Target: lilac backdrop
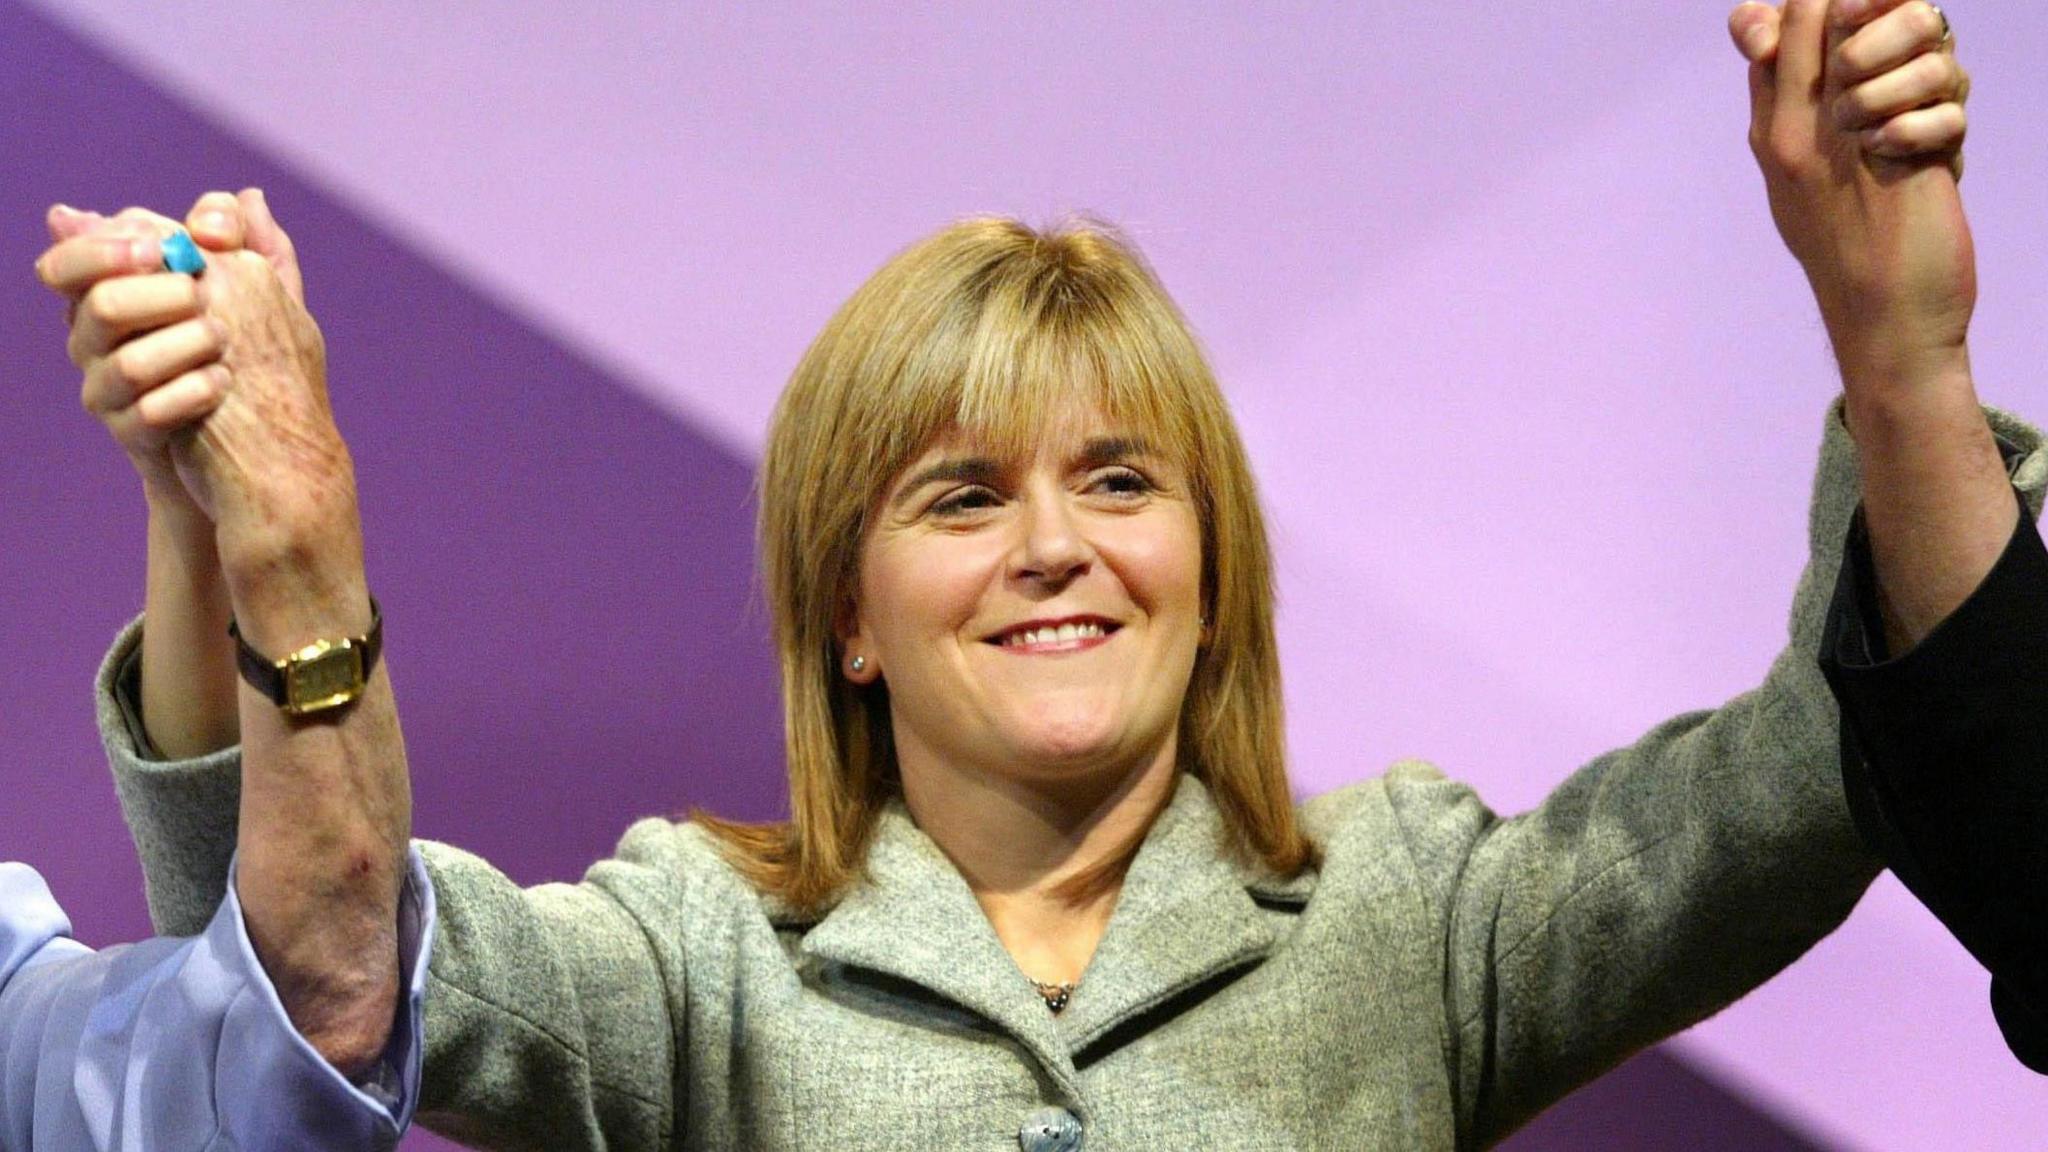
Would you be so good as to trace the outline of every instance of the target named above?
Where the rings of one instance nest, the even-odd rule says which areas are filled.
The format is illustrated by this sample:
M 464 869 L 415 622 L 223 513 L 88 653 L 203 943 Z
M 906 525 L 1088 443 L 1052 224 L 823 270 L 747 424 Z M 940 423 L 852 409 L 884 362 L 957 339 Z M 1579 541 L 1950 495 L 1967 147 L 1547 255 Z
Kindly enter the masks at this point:
M 948 16 L 783 6 L 692 12 L 672 6 L 155 4 L 0 0 L 0 53 L 10 97 L 0 236 L 25 270 L 49 199 L 178 210 L 201 188 L 260 183 L 301 242 L 363 482 L 375 581 L 387 606 L 419 787 L 419 830 L 479 849 L 525 879 L 574 876 L 634 815 L 697 803 L 761 815 L 779 804 L 772 676 L 750 590 L 748 473 L 779 383 L 829 310 L 889 252 L 960 213 L 1094 211 L 1136 234 L 1206 339 L 1249 437 L 1279 536 L 1294 770 L 1309 792 L 1360 777 L 1399 754 L 1430 756 L 1510 810 L 1530 803 L 1574 765 L 1673 712 L 1714 703 L 1754 683 L 1775 647 L 1801 554 L 1805 490 L 1832 370 L 1798 271 L 1777 246 L 1744 145 L 1744 83 L 1716 4 L 1671 0 L 1546 5 L 1357 3 L 1279 8 L 969 6 Z M 1968 958 L 1887 879 L 1840 934 L 1749 1000 L 1579 1097 L 1517 1141 L 1517 1147 L 2025 1148 L 2048 1129 L 2048 1089 L 2003 1056 Z M 135 871 L 90 741 L 84 684 L 102 643 L 139 599 L 140 515 L 125 468 L 75 407 L 54 313 L 23 274 L 0 286 L 18 367 L 1 403 L 17 433 L 0 463 L 0 622 L 26 670 L 0 715 L 0 853 L 42 865 L 93 941 L 144 931 Z M 1984 267 L 1976 362 L 1986 398 L 2041 418 L 2048 278 L 2034 261 L 2048 162 L 2019 110 L 2036 105 L 2048 16 L 2010 5 L 1953 11 L 1977 85 L 1968 194 Z

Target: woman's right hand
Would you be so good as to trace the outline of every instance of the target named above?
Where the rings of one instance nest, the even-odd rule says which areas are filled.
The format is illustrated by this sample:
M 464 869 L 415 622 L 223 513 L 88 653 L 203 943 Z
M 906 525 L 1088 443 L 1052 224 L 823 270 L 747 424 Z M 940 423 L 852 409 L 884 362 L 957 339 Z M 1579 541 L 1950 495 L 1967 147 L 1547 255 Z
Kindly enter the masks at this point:
M 86 376 L 81 396 L 123 447 L 143 481 L 149 509 L 145 611 L 149 623 L 141 639 L 140 711 L 145 730 L 157 753 L 177 760 L 204 755 L 239 742 L 234 646 L 225 631 L 232 610 L 216 539 L 216 526 L 179 472 L 174 444 L 193 435 L 197 425 L 169 426 L 151 421 L 157 402 L 115 406 L 96 402 L 121 357 L 147 354 L 151 337 L 199 316 L 208 292 L 189 278 L 161 272 L 161 241 L 176 225 L 166 218 L 135 209 L 114 218 L 57 206 L 47 217 L 53 246 L 36 265 L 45 283 L 68 300 L 73 352 Z M 261 206 L 261 193 L 215 193 L 201 197 L 187 217 L 186 227 L 201 246 L 222 254 L 245 246 L 266 256 L 290 293 L 302 293 L 296 260 L 266 211 L 252 215 L 247 205 Z M 150 308 L 150 297 L 168 296 L 177 307 Z
M 69 301 L 69 355 L 82 374 L 81 403 L 106 426 L 136 469 L 152 508 L 180 522 L 208 522 L 187 485 L 179 476 L 171 442 L 180 431 L 197 424 L 220 404 L 226 384 L 220 324 L 207 316 L 205 279 L 162 270 L 161 242 L 180 227 L 166 216 L 132 207 L 110 218 L 61 205 L 51 208 L 47 221 L 53 244 L 35 264 L 40 280 Z M 271 221 L 258 190 L 210 192 L 197 200 L 183 225 L 198 244 L 217 253 L 249 248 L 267 258 L 294 299 L 303 300 L 302 282 L 291 246 Z
M 80 403 L 106 426 L 135 467 L 153 507 L 190 504 L 190 500 L 176 474 L 168 445 L 172 431 L 203 414 L 203 398 L 214 392 L 220 341 L 216 327 L 203 316 L 204 290 L 195 278 L 162 270 L 160 241 L 178 227 L 173 220 L 132 207 L 111 218 L 56 206 L 47 217 L 53 245 L 36 263 L 37 274 L 46 286 L 69 300 L 67 353 L 82 375 Z

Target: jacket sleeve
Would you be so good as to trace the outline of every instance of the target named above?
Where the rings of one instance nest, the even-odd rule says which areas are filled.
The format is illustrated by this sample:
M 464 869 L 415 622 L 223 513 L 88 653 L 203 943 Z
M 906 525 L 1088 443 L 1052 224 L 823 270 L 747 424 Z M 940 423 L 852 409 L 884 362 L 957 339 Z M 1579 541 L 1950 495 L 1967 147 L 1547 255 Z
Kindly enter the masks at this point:
M 651 934 L 644 925 L 674 917 L 688 902 L 682 888 L 689 871 L 676 850 L 681 833 L 666 820 L 645 820 L 628 831 L 615 858 L 593 866 L 582 882 L 522 889 L 477 857 L 437 843 L 421 845 L 441 898 L 441 934 L 432 971 L 420 1122 L 435 1130 L 478 1147 L 622 1151 L 668 1149 L 673 1138 L 684 994 L 679 933 Z
M 1786 966 L 1842 921 L 1878 871 L 1879 862 L 1861 842 L 1845 802 L 1839 771 L 1838 710 L 1817 664 L 1827 613 L 1860 485 L 1857 457 L 1836 403 L 1829 413 L 1809 519 L 1810 558 L 1795 595 L 1788 642 L 1759 687 L 1713 710 L 1679 716 L 1577 771 L 1532 812 L 1500 820 L 1468 789 L 1431 772 L 1396 772 L 1388 788 L 1444 940 L 1445 1034 L 1461 1147 L 1486 1147 L 1632 1052 L 1714 1013 Z M 2039 445 L 2034 430 L 1993 412 L 1991 420 Z
M 657 947 L 641 920 L 678 907 L 683 868 L 674 858 L 679 832 L 667 821 L 649 820 L 628 831 L 618 858 L 595 865 L 581 884 L 522 888 L 476 856 L 437 843 L 415 842 L 436 895 L 438 919 L 428 987 L 418 1119 L 422 1125 L 478 1147 L 622 1151 L 669 1146 L 677 1040 L 668 997 L 681 1004 L 681 962 L 670 941 Z M 125 817 L 141 858 L 152 917 L 161 933 L 201 929 L 224 893 L 236 837 L 241 764 L 238 748 L 183 762 L 157 760 L 139 721 L 135 667 L 141 620 L 122 631 L 99 672 L 97 716 Z
M 2048 555 L 2037 529 L 2040 490 L 2026 491 L 2048 460 L 2001 436 L 2009 470 L 2020 489 L 2022 513 L 2005 552 L 1969 599 L 1910 651 L 1893 657 L 1886 650 L 1874 566 L 1859 516 L 1838 586 L 1821 665 L 1843 708 L 1843 781 L 1859 830 L 1904 884 L 1992 974 L 1993 1011 L 2015 1056 L 2035 1071 L 2048 1074 L 2048 754 Z
M 224 897 L 237 838 L 240 784 L 240 748 L 234 746 L 201 758 L 168 761 L 158 758 L 141 721 L 138 689 L 142 619 L 138 617 L 121 629 L 95 678 L 96 717 L 122 811 L 143 868 L 146 895 L 154 930 L 162 936 L 191 936 L 202 932 Z

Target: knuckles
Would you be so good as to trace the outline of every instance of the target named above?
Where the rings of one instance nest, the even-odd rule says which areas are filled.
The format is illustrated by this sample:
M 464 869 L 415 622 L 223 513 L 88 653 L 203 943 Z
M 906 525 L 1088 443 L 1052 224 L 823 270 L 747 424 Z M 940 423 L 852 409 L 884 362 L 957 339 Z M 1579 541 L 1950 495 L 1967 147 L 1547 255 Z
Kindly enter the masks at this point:
M 1862 36 L 1854 36 L 1842 43 L 1830 63 L 1831 70 L 1850 82 L 1866 80 L 1885 71 L 1882 65 L 1887 56 L 1874 41 Z M 1908 44 L 1929 52 L 1939 49 L 1943 42 L 1945 24 L 1935 6 L 1923 0 L 1913 0 L 1895 11 L 1889 19 L 1900 21 L 1909 38 Z
M 1804 180 L 1824 170 L 1824 163 L 1810 137 L 1782 129 L 1763 132 L 1760 140 L 1754 143 L 1758 159 L 1768 170 L 1795 180 Z
M 1925 104 L 1930 98 L 1953 96 L 1961 85 L 1961 68 L 1950 55 L 1936 52 L 1924 54 L 1898 69 L 1897 73 L 1904 82 L 1903 90 L 1884 91 L 1881 87 L 1882 77 L 1851 89 L 1840 98 L 1847 109 L 1858 119 L 1866 119 L 1892 111 L 1906 111 Z
M 122 346 L 104 360 L 106 374 L 111 376 L 112 382 L 120 384 L 132 395 L 145 369 L 141 362 L 143 355 L 134 344 Z
M 1922 55 L 1912 65 L 1918 70 L 1919 78 L 1927 89 L 1938 92 L 1953 92 L 1959 87 L 1962 76 L 1961 67 L 1953 56 L 1945 52 L 1933 52 Z
M 239 202 L 232 193 L 217 190 L 206 192 L 196 199 L 190 214 L 195 215 L 202 211 L 211 210 L 233 213 L 239 209 Z
M 84 410 L 96 416 L 101 416 L 107 406 L 104 402 L 96 373 L 86 372 L 80 391 L 80 404 Z

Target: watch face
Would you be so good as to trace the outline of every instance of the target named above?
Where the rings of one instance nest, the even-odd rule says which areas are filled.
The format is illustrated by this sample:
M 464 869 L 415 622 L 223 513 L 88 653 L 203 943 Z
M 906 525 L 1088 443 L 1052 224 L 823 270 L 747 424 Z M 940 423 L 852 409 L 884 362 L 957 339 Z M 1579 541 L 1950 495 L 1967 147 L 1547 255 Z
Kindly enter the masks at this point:
M 286 670 L 288 709 L 295 713 L 314 712 L 348 703 L 360 694 L 363 681 L 360 650 L 352 645 L 342 645 L 304 659 L 295 659 Z

